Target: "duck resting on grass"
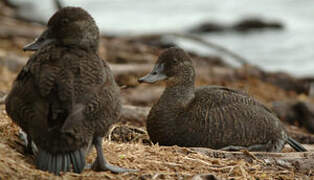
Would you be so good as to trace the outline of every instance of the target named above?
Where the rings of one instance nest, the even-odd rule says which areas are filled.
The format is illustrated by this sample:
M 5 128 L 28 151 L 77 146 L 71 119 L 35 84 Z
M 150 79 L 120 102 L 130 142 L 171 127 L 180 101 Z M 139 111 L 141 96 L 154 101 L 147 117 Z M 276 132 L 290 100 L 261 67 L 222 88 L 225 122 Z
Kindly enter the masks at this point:
M 213 149 L 230 150 L 238 150 L 245 149 L 252 151 L 281 152 L 286 142 L 297 151 L 303 152 L 307 150 L 302 145 L 287 135 L 286 131 L 278 118 L 268 108 L 245 93 L 237 90 L 219 86 L 208 86 L 196 88 L 194 84 L 195 82 L 195 71 L 190 58 L 181 48 L 174 47 L 166 50 L 160 55 L 152 71 L 148 74 L 138 80 L 141 83 L 154 83 L 158 81 L 164 81 L 167 86 L 157 103 L 153 105 L 147 118 L 147 129 L 149 136 L 153 143 L 157 143 L 168 146 L 175 145 L 187 147 L 208 147 Z
M 110 164 L 104 158 L 102 146 L 103 138 L 112 124 L 118 121 L 121 108 L 119 96 L 119 88 L 114 80 L 112 73 L 107 63 L 99 58 L 97 53 L 99 38 L 99 30 L 92 17 L 83 9 L 76 7 L 67 7 L 58 11 L 50 18 L 47 29 L 32 43 L 26 46 L 23 50 L 36 51 L 30 58 L 15 80 L 11 91 L 6 99 L 6 111 L 13 121 L 20 126 L 27 135 L 27 152 L 32 152 L 32 141 L 36 144 L 38 151 L 36 159 L 36 168 L 57 174 L 72 170 L 77 173 L 81 173 L 85 166 L 85 158 L 93 144 L 96 148 L 97 156 L 91 168 L 97 171 L 109 170 L 115 173 L 133 171 L 133 170 L 117 167 Z

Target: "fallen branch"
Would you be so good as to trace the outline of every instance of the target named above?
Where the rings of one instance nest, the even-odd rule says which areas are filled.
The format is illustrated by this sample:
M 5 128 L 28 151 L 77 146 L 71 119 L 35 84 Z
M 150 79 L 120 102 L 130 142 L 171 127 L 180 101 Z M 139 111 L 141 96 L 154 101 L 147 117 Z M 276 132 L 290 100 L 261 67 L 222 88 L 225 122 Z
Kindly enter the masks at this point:
M 256 152 L 250 152 L 250 155 L 244 152 L 234 152 L 215 150 L 210 149 L 206 148 L 190 148 L 191 150 L 213 158 L 219 158 L 230 159 L 234 160 L 243 159 L 247 161 L 256 160 L 252 156 L 256 157 L 256 159 L 261 160 L 265 163 L 268 164 L 273 164 L 281 166 L 287 168 L 295 169 L 301 171 L 313 170 L 314 168 L 314 152 L 296 153 L 278 153 Z
M 136 36 L 126 37 L 126 39 L 132 39 L 141 38 L 145 38 L 147 35 L 148 37 L 151 36 L 172 36 L 186 39 L 190 40 L 195 41 L 204 45 L 208 47 L 216 50 L 223 53 L 228 55 L 234 59 L 239 63 L 242 65 L 249 64 L 247 59 L 236 53 L 222 46 L 209 41 L 205 40 L 200 37 L 199 36 L 185 33 L 160 33 L 156 34 L 151 34 Z

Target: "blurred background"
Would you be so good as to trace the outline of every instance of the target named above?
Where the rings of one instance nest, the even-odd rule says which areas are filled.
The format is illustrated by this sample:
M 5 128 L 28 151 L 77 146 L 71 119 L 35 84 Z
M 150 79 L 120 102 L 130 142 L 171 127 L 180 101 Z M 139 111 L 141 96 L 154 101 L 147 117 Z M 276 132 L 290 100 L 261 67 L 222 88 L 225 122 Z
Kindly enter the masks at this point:
M 98 55 L 108 63 L 121 90 L 121 98 L 123 105 L 120 124 L 114 127 L 110 134 L 119 142 L 135 142 L 137 150 L 125 146 L 126 151 L 142 155 L 151 152 L 157 161 L 168 159 L 174 151 L 177 157 L 179 151 L 186 157 L 187 153 L 176 147 L 160 155 L 158 146 L 140 146 L 148 141 L 145 129 L 147 115 L 152 105 L 158 101 L 165 87 L 162 82 L 153 84 L 139 84 L 137 80 L 151 71 L 158 57 L 165 48 L 176 45 L 183 47 L 192 59 L 196 70 L 196 86 L 218 85 L 241 90 L 248 93 L 273 110 L 282 121 L 290 136 L 303 144 L 309 144 L 306 148 L 313 151 L 314 147 L 314 35 L 314 1 L 296 0 L 230 0 L 226 1 L 212 0 L 94 0 L 0 0 L 0 151 L 7 156 L 0 156 L 0 180 L 2 174 L 8 174 L 9 179 L 19 179 L 27 177 L 52 177 L 34 170 L 32 160 L 20 155 L 24 151 L 17 136 L 19 129 L 7 116 L 4 104 L 6 96 L 10 91 L 14 80 L 33 52 L 24 52 L 22 47 L 31 42 L 43 32 L 50 17 L 60 8 L 66 6 L 80 6 L 89 12 L 94 18 L 101 31 Z M 218 164 L 222 169 L 216 172 L 230 179 L 231 171 L 224 169 L 229 167 L 242 176 L 243 168 L 256 179 L 279 177 L 283 179 L 295 179 L 313 174 L 313 164 L 304 164 L 299 160 L 297 164 L 305 165 L 297 168 L 279 164 L 259 163 L 256 167 L 250 157 L 250 163 L 241 161 L 227 165 L 217 161 L 212 161 L 216 170 Z M 169 175 L 159 176 L 163 179 L 179 179 L 181 170 L 176 166 L 161 163 L 149 162 L 144 158 L 135 158 L 141 160 L 138 164 L 149 176 L 136 176 L 136 179 L 151 179 L 161 172 L 170 172 Z M 176 157 L 175 163 L 181 164 L 185 173 L 193 174 L 205 164 L 197 165 L 198 157 L 189 164 Z M 111 143 L 105 148 L 110 148 L 110 152 L 121 152 L 121 147 Z M 124 158 L 109 156 L 113 162 L 126 162 Z M 99 177 L 97 173 L 88 173 L 88 178 Z M 121 174 L 120 179 L 135 178 Z M 311 169 L 304 174 L 305 166 L 310 165 Z M 204 172 L 214 172 L 206 165 Z M 285 148 L 284 152 L 291 152 L 289 148 Z M 20 153 L 16 155 L 16 148 Z M 239 178 L 247 179 L 250 176 Z M 245 168 L 240 164 L 246 164 Z
M 231 0 L 223 2 L 219 0 L 195 0 L 191 1 L 173 0 L 87 0 L 68 0 L 60 2 L 65 6 L 69 5 L 84 7 L 95 19 L 102 32 L 109 34 L 120 35 L 167 32 L 196 32 L 205 39 L 210 41 L 216 44 L 221 45 L 241 55 L 250 61 L 250 64 L 257 65 L 263 69 L 269 71 L 284 71 L 299 77 L 310 76 L 314 76 L 314 53 L 313 49 L 314 45 L 314 25 L 313 21 L 314 15 L 314 1 L 300 0 Z M 10 2 L 19 6 L 19 14 L 26 18 L 42 22 L 46 22 L 56 9 L 53 1 L 14 0 L 10 0 Z M 210 54 L 217 53 L 196 43 L 190 41 L 179 39 L 172 39 L 178 45 L 205 55 Z M 258 22 L 253 22 L 253 26 L 258 27 L 253 30 L 238 31 L 237 26 L 243 21 L 250 19 L 266 22 L 266 28 L 259 26 Z M 229 57 L 224 57 L 227 61 Z M 228 61 L 232 63 L 235 61 Z

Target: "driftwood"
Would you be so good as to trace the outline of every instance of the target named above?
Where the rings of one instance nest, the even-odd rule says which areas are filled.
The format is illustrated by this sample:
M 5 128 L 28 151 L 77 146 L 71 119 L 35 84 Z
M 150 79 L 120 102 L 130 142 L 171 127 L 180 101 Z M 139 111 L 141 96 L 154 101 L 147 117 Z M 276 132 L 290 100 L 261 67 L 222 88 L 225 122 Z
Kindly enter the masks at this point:
M 41 27 L 35 28 L 36 27 L 24 26 L 19 26 L 17 27 L 16 25 L 8 25 L 6 26 L 0 26 L 0 37 L 18 37 L 27 38 L 31 38 L 31 39 L 36 37 L 41 33 L 42 29 Z M 9 19 L 3 18 L 0 20 L 5 21 L 17 21 L 13 19 L 14 20 L 7 18 Z M 9 24 L 13 23 L 12 22 L 9 23 Z M 16 23 L 17 22 L 13 22 L 14 23 Z
M 132 125 L 135 125 L 141 127 L 145 126 L 146 122 L 146 118 L 149 112 L 150 108 L 148 107 L 140 107 L 128 105 L 124 105 L 122 109 L 122 111 L 120 119 L 122 123 L 132 122 Z
M 157 102 L 162 94 L 163 90 L 164 92 L 164 87 L 159 86 L 141 85 L 142 86 L 138 86 L 135 88 L 130 88 L 121 90 L 122 98 L 124 103 L 126 104 L 130 104 L 136 106 L 151 106 Z M 130 84 L 130 82 L 127 83 Z
M 151 71 L 153 67 L 153 65 L 151 64 L 110 64 L 110 68 L 111 68 L 114 74 L 114 75 L 118 76 L 119 75 L 138 75 L 142 75 Z
M 314 152 L 296 153 L 277 153 L 255 152 L 250 152 L 246 151 L 238 152 L 230 152 L 226 151 L 214 150 L 206 148 L 190 148 L 191 150 L 202 154 L 213 158 L 220 158 L 231 159 L 235 160 L 242 159 L 247 161 L 251 161 L 254 160 L 267 165 L 268 164 L 274 164 L 283 167 L 283 168 L 294 169 L 298 171 L 304 171 L 313 170 L 314 168 Z

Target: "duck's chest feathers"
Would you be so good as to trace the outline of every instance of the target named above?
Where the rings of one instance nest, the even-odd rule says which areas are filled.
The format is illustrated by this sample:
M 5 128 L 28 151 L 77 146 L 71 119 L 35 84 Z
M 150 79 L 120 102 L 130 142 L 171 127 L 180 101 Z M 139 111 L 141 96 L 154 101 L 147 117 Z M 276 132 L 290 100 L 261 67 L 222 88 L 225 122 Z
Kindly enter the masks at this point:
M 149 119 L 147 120 L 151 123 L 155 125 L 159 125 L 163 128 L 166 124 L 167 125 L 174 127 L 178 120 L 178 117 L 188 109 L 190 104 L 193 100 L 195 95 L 194 93 L 194 89 L 192 88 L 188 88 L 172 87 L 170 88 L 166 88 L 166 89 L 163 94 L 159 100 L 153 107 L 151 110 Z

